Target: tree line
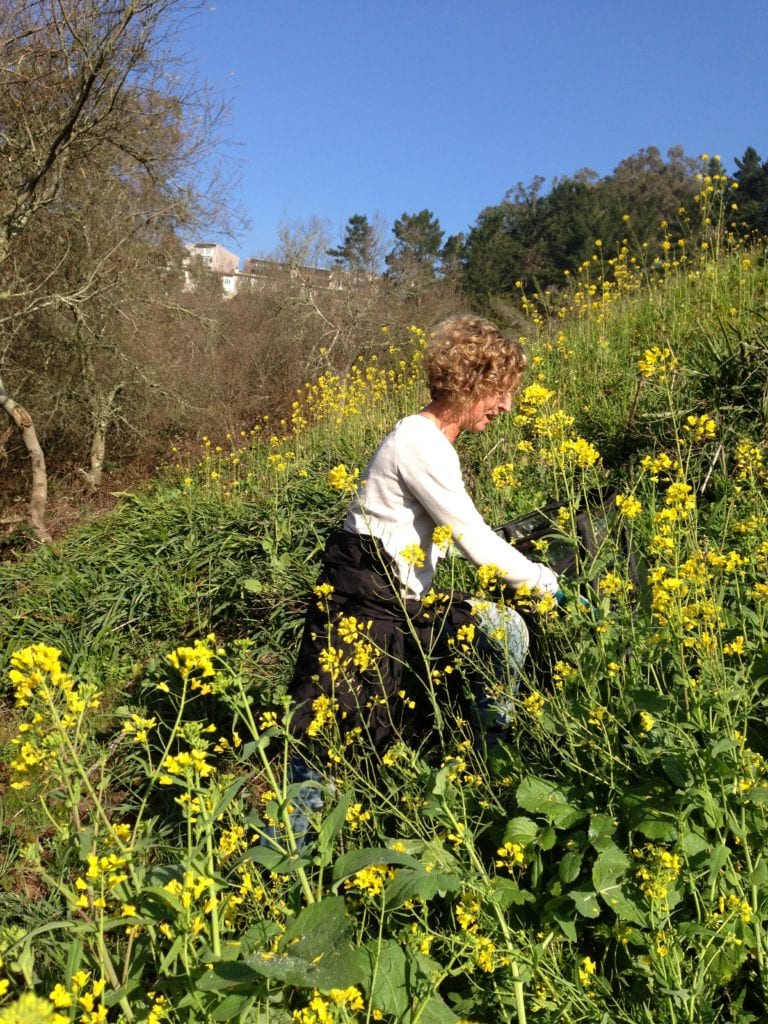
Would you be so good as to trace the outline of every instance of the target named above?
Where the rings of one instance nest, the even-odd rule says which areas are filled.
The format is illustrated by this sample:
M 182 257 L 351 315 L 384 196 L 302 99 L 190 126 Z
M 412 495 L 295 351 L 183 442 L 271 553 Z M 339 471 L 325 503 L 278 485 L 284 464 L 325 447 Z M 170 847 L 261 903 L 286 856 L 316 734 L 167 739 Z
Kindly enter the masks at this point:
M 446 237 L 435 214 L 429 210 L 403 215 L 393 225 L 394 244 L 383 260 L 384 277 L 394 284 L 422 287 L 439 278 L 449 278 L 475 306 L 487 306 L 494 297 L 513 294 L 520 283 L 542 289 L 560 286 L 565 272 L 573 273 L 593 253 L 596 239 L 609 259 L 626 243 L 636 251 L 658 239 L 660 223 L 679 224 L 683 233 L 690 238 L 695 197 L 704 178 L 725 178 L 737 187 L 728 212 L 728 228 L 738 235 L 768 235 L 768 164 L 751 145 L 735 163 L 735 171 L 729 176 L 719 157 L 692 158 L 679 147 L 670 148 L 665 157 L 652 145 L 622 160 L 612 173 L 603 177 L 588 168 L 555 180 L 547 191 L 543 177 L 510 189 L 500 203 L 484 208 L 467 232 Z M 382 243 L 366 215 L 355 214 L 348 220 L 341 245 L 327 252 L 339 265 L 353 272 L 381 270 Z

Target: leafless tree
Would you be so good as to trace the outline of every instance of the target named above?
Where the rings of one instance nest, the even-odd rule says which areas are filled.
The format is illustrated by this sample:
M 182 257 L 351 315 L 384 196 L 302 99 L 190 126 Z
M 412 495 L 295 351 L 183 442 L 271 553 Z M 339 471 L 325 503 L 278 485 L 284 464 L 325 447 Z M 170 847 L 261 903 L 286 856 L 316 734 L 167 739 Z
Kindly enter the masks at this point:
M 100 460 L 98 433 L 103 433 L 123 384 L 118 372 L 96 386 L 96 357 L 102 358 L 125 311 L 116 289 L 123 256 L 138 249 L 191 217 L 194 191 L 186 185 L 191 163 L 202 156 L 218 112 L 204 91 L 190 84 L 179 64 L 169 57 L 169 47 L 179 23 L 200 5 L 193 0 L 0 0 L 0 403 L 19 431 L 31 459 L 32 479 L 29 518 L 40 540 L 49 540 L 45 519 L 47 484 L 45 461 L 31 413 L 11 394 L 29 382 L 29 371 L 17 361 L 18 340 L 38 316 L 56 313 L 69 323 L 69 335 L 92 405 L 95 444 L 89 472 L 94 473 Z M 33 344 L 56 346 L 58 339 L 31 338 Z M 111 230 L 99 234 L 99 216 Z

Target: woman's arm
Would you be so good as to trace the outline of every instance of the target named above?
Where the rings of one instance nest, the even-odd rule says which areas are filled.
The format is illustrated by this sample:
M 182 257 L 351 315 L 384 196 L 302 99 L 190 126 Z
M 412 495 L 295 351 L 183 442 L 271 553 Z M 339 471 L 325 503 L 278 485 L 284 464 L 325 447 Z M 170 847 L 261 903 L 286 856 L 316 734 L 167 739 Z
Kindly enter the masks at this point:
M 446 437 L 426 419 L 423 427 L 418 424 L 398 438 L 397 449 L 398 470 L 405 485 L 418 503 L 424 508 L 435 524 L 450 526 L 454 542 L 474 565 L 495 565 L 500 569 L 507 583 L 516 588 L 524 584 L 554 594 L 558 589 L 557 577 L 547 566 L 531 561 L 495 533 L 483 518 L 465 488 L 457 453 Z

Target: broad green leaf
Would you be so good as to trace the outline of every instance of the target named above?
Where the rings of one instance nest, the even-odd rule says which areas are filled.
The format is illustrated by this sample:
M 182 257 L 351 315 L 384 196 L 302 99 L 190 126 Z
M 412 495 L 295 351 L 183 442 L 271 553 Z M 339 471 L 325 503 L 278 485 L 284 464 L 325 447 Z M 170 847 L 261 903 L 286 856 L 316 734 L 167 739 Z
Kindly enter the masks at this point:
M 394 851 L 384 847 L 377 847 L 350 851 L 342 855 L 336 860 L 333 870 L 333 879 L 334 883 L 351 876 L 364 869 L 373 865 L 401 865 L 414 868 L 419 868 L 419 861 L 410 855 Z
M 262 977 L 259 972 L 241 961 L 232 961 L 228 960 L 215 963 L 196 981 L 196 988 L 205 991 L 220 991 L 241 986 L 245 986 L 250 991 L 262 982 Z
M 380 942 L 373 941 L 364 947 L 367 960 L 368 987 L 371 1005 L 384 1014 L 399 1019 L 407 1012 L 410 1006 L 408 959 L 404 950 L 396 941 L 391 939 Z
M 603 842 L 610 839 L 614 834 L 616 830 L 616 823 L 612 816 L 602 813 L 597 813 L 590 816 L 588 832 L 588 837 L 589 841 L 596 849 L 600 849 Z
M 309 858 L 300 856 L 292 856 L 266 846 L 258 845 L 249 847 L 240 859 L 239 863 L 246 861 L 251 861 L 265 867 L 267 870 L 281 874 L 290 874 L 294 872 L 300 867 L 306 867 L 310 862 Z
M 563 883 L 569 884 L 575 881 L 580 872 L 583 859 L 583 851 L 568 851 L 562 858 L 558 867 L 558 876 Z
M 223 999 L 215 1008 L 210 1015 L 214 1021 L 228 1021 L 234 1019 L 245 1010 L 248 1004 L 254 1001 L 254 994 L 238 994 L 232 993 Z
M 626 896 L 621 887 L 617 885 L 599 894 L 601 898 L 620 920 L 636 924 L 641 927 L 647 927 L 647 918 L 645 912 Z
M 711 748 L 710 753 L 713 758 L 723 752 L 733 750 L 740 747 L 739 741 L 731 738 L 722 738 L 715 742 Z
M 409 899 L 418 898 L 428 901 L 437 894 L 457 890 L 461 884 L 461 878 L 456 875 L 435 871 L 427 871 L 420 865 L 417 869 L 403 868 L 397 872 L 395 876 L 386 888 L 385 899 L 386 907 L 390 910 L 399 907 Z
M 331 896 L 302 910 L 288 927 L 275 955 L 255 954 L 245 958 L 245 963 L 264 976 L 274 978 L 291 985 L 324 989 L 354 985 L 361 981 L 362 971 L 358 957 L 352 946 L 352 925 L 346 916 L 343 897 Z
M 553 848 L 557 841 L 557 835 L 554 827 L 550 826 L 541 831 L 538 841 L 538 846 L 543 850 L 547 851 Z
M 354 791 L 348 790 L 324 819 L 318 833 L 317 842 L 317 849 L 319 857 L 320 867 L 325 867 L 330 864 L 332 857 L 334 840 L 344 826 L 346 813 L 354 797 Z
M 600 852 L 592 868 L 592 881 L 598 894 L 602 894 L 605 890 L 614 886 L 618 878 L 626 872 L 630 864 L 629 858 L 619 847 L 612 843 Z
M 516 794 L 519 805 L 530 813 L 541 814 L 547 817 L 552 824 L 559 828 L 567 828 L 585 816 L 584 812 L 573 806 L 568 802 L 564 794 L 554 784 L 536 777 L 528 777 L 521 782 Z
M 417 1003 L 412 1014 L 407 1017 L 408 1021 L 418 1021 L 418 1024 L 456 1024 L 460 1019 L 449 1007 L 441 997 L 437 995 L 430 996 L 424 1006 L 421 1002 Z
M 664 754 L 660 759 L 662 768 L 667 777 L 678 789 L 685 790 L 691 787 L 695 780 L 694 776 L 688 763 L 683 757 L 675 754 Z
M 523 816 L 519 816 L 511 819 L 506 823 L 502 844 L 508 842 L 516 842 L 522 846 L 526 846 L 535 839 L 541 829 L 538 824 L 531 819 Z
M 593 891 L 572 891 L 566 894 L 573 902 L 578 913 L 585 917 L 594 919 L 598 917 L 600 913 L 600 908 L 597 898 L 597 894 Z
M 516 880 L 497 877 L 494 881 L 492 890 L 488 895 L 489 902 L 505 910 L 510 906 L 534 902 L 534 897 L 531 892 L 521 889 Z
M 717 844 L 713 849 L 711 854 L 710 861 L 708 883 L 710 886 L 715 881 L 723 868 L 730 858 L 730 850 L 723 844 Z
M 647 817 L 641 820 L 635 827 L 635 829 L 651 840 L 674 841 L 677 837 L 677 829 L 673 823 L 659 818 Z

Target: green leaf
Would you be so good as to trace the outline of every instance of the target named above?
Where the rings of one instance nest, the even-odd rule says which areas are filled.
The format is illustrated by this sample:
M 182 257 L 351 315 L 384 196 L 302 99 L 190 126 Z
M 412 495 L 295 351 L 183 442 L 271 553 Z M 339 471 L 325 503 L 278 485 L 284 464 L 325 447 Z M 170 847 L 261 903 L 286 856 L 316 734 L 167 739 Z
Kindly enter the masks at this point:
M 528 777 L 521 782 L 516 794 L 519 805 L 525 810 L 534 813 L 545 815 L 554 826 L 560 828 L 567 828 L 585 816 L 584 812 L 570 804 L 561 790 L 550 782 L 536 777 Z
M 456 875 L 435 871 L 426 871 L 422 865 L 415 869 L 401 868 L 386 888 L 385 899 L 387 909 L 394 909 L 401 906 L 409 899 L 419 898 L 429 902 L 436 894 L 455 891 L 461 886 L 461 878 Z
M 700 832 L 692 830 L 684 833 L 681 837 L 680 842 L 680 846 L 689 858 L 695 858 L 701 854 L 706 854 L 707 859 L 709 858 L 710 846 L 710 841 L 703 835 Z
M 695 780 L 694 776 L 686 760 L 681 756 L 674 754 L 664 754 L 660 760 L 662 768 L 667 777 L 678 789 L 685 790 L 691 787 Z
M 749 882 L 751 886 L 763 887 L 768 879 L 768 863 L 765 861 L 761 861 L 749 875 Z
M 615 832 L 617 827 L 615 821 L 612 816 L 601 813 L 597 813 L 590 816 L 588 832 L 588 838 L 590 843 L 597 849 L 601 849 L 604 841 L 611 839 Z
M 712 885 L 717 878 L 723 868 L 730 858 L 730 850 L 723 844 L 718 844 L 713 849 L 711 854 L 708 884 Z
M 614 888 L 617 881 L 627 870 L 630 864 L 629 857 L 616 845 L 611 843 L 600 852 L 592 868 L 592 881 L 598 894 L 603 894 L 606 890 Z
M 350 790 L 341 797 L 337 804 L 324 819 L 318 833 L 317 840 L 317 848 L 320 867 L 326 867 L 331 863 L 333 852 L 333 844 L 336 837 L 344 826 L 346 813 L 354 797 L 354 792 Z
M 540 831 L 539 825 L 531 819 L 523 816 L 518 816 L 509 820 L 506 825 L 503 837 L 502 844 L 509 842 L 515 842 L 524 847 L 534 840 Z
M 583 859 L 583 851 L 569 851 L 563 856 L 558 867 L 558 873 L 559 877 L 563 883 L 568 884 L 574 882 L 579 875 Z
M 336 883 L 372 865 L 401 865 L 413 868 L 419 868 L 419 861 L 410 855 L 394 851 L 384 847 L 377 847 L 350 851 L 342 855 L 336 860 L 333 870 L 333 882 Z
M 739 741 L 729 738 L 723 738 L 716 741 L 710 750 L 710 753 L 713 758 L 726 751 L 733 750 L 740 747 Z
M 494 881 L 492 890 L 488 895 L 489 902 L 504 910 L 513 905 L 522 905 L 526 903 L 534 902 L 534 897 L 531 892 L 521 889 L 515 880 L 497 877 Z
M 583 916 L 593 919 L 599 917 L 600 913 L 600 909 L 596 892 L 592 891 L 572 891 L 566 894 L 573 902 L 578 913 Z
M 620 920 L 631 922 L 641 927 L 647 927 L 647 918 L 645 912 L 626 896 L 622 888 L 617 885 L 601 892 L 600 896 L 608 907 L 613 911 Z
M 557 835 L 554 827 L 550 826 L 541 831 L 538 841 L 539 848 L 546 851 L 551 849 L 555 846 L 557 839 Z
M 252 593 L 259 594 L 263 592 L 265 588 L 264 582 L 256 578 L 247 578 L 242 580 L 241 584 L 244 590 Z
M 419 1024 L 456 1024 L 460 1019 L 449 1007 L 439 995 L 433 995 L 428 998 L 426 1005 L 418 1004 L 414 1007 L 414 1013 L 409 1016 L 408 1020 L 418 1020 Z
M 385 1014 L 399 1019 L 407 1012 L 410 1006 L 408 960 L 402 947 L 394 940 L 373 941 L 363 948 L 368 961 L 369 990 L 371 1006 Z
M 215 963 L 196 981 L 196 988 L 202 991 L 223 991 L 227 989 L 244 986 L 251 992 L 255 986 L 262 984 L 262 978 L 259 972 L 241 961 L 232 961 L 228 960 Z
M 254 1000 L 253 994 L 238 994 L 232 993 L 223 999 L 215 1008 L 211 1014 L 212 1019 L 216 1021 L 228 1021 L 236 1018 L 246 1007 L 250 1003 Z
M 288 927 L 274 956 L 259 954 L 246 957 L 244 962 L 263 976 L 275 978 L 291 985 L 324 989 L 335 987 L 347 987 L 358 983 L 362 976 L 360 963 L 352 944 L 353 925 L 346 915 L 344 900 L 341 896 L 329 896 L 301 911 Z
M 666 821 L 662 819 L 653 817 L 644 817 L 635 827 L 635 829 L 651 840 L 674 841 L 677 837 L 677 830 L 674 824 L 670 821 Z

